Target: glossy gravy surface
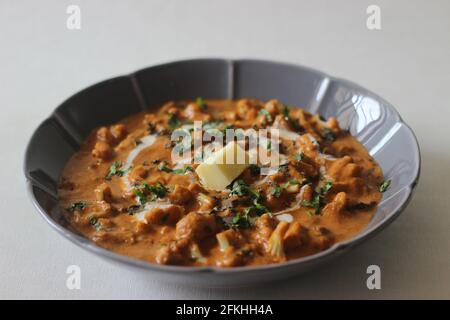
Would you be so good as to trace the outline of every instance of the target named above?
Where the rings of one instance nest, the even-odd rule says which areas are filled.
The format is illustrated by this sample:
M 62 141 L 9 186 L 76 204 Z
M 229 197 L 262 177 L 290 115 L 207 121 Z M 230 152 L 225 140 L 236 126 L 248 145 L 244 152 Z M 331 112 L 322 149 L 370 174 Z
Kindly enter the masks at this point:
M 77 231 L 100 246 L 119 253 L 154 263 L 182 265 L 212 265 L 224 267 L 277 263 L 322 251 L 333 244 L 353 237 L 369 223 L 381 198 L 382 171 L 364 147 L 346 131 L 340 129 L 336 118 L 324 119 L 298 108 L 286 106 L 276 100 L 265 102 L 249 99 L 234 101 L 197 99 L 197 101 L 171 102 L 124 119 L 119 123 L 95 129 L 67 164 L 62 174 L 59 186 L 59 199 L 69 222 Z M 283 160 L 268 176 L 260 173 L 265 164 L 259 163 L 250 166 L 223 191 L 212 191 L 205 188 L 196 173 L 197 161 L 173 163 L 171 155 L 176 143 L 171 140 L 171 133 L 181 128 L 191 132 L 192 121 L 202 121 L 204 130 L 248 129 L 275 128 L 280 129 L 279 152 Z

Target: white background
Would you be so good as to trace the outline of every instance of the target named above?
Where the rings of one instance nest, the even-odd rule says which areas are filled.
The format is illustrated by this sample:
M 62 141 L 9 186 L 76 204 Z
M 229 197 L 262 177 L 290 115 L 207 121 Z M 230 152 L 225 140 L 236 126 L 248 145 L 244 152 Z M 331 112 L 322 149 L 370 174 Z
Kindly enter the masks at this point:
M 0 214 L 0 298 L 218 298 L 450 298 L 450 191 L 450 62 L 450 1 L 383 1 L 379 0 L 301 1 L 59 1 L 0 1 Z M 95 82 L 157 63 L 192 57 L 263 58 L 302 64 L 357 82 L 379 94 L 392 103 L 416 133 L 421 147 L 423 164 L 421 178 L 413 200 L 400 218 L 380 234 L 344 256 L 322 268 L 290 280 L 256 288 L 224 289 L 201 289 L 163 283 L 121 267 L 110 264 L 80 249 L 61 237 L 49 227 L 33 208 L 26 194 L 22 165 L 25 145 L 36 127 L 62 101 L 77 91 Z M 66 27 L 66 6 L 78 3 L 82 12 L 82 30 L 70 32 Z M 366 267 L 377 263 L 382 269 L 382 291 L 369 291 L 366 287 Z M 366 8 L 370 3 L 381 6 L 382 31 L 369 31 L 366 27 Z M 71 264 L 80 265 L 82 273 L 81 290 L 68 290 L 65 285 L 66 267 Z

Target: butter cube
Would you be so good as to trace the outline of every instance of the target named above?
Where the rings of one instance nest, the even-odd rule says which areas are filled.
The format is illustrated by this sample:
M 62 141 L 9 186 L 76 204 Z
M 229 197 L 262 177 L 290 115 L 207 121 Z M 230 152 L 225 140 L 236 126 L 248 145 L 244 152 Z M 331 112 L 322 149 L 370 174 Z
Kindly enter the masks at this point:
M 229 143 L 224 147 L 214 153 L 201 164 L 197 167 L 196 172 L 205 188 L 218 191 L 222 191 L 235 179 L 249 166 L 249 157 L 247 153 L 238 143 L 233 141 Z

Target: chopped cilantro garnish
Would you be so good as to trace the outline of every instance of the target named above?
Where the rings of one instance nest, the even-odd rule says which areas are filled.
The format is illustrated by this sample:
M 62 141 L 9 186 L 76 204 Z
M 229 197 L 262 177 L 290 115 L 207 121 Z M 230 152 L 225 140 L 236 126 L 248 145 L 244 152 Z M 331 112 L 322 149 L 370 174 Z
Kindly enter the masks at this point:
M 272 116 L 271 115 L 267 109 L 263 108 L 259 111 L 258 115 L 260 116 L 264 116 L 267 120 L 268 122 L 272 122 L 273 120 Z
M 237 215 L 233 217 L 231 224 L 231 228 L 232 227 L 240 229 L 246 229 L 250 227 L 251 225 L 251 219 L 248 213 L 249 212 L 246 212 L 243 214 L 238 213 Z
M 168 124 L 171 130 L 173 130 L 179 127 L 182 123 L 177 117 L 174 113 L 168 113 Z
M 304 157 L 305 156 L 303 151 L 294 155 L 294 159 L 297 161 L 302 161 Z
M 158 170 L 161 171 L 169 173 L 172 173 L 172 169 L 167 166 L 165 162 L 161 162 L 158 166 Z
M 80 211 L 84 210 L 87 206 L 86 202 L 85 202 L 79 201 L 81 202 L 75 202 L 71 204 L 71 205 L 66 208 L 66 212 L 67 211 L 71 213 L 76 212 L 74 211 L 80 210 Z
M 178 174 L 184 174 L 188 172 L 188 171 L 192 172 L 194 171 L 193 167 L 189 166 L 188 166 L 184 168 L 176 169 L 172 169 L 167 166 L 165 162 L 161 162 L 158 167 L 158 170 L 169 173 Z
M 95 217 L 90 217 L 89 221 L 90 225 L 91 225 L 98 231 L 102 230 L 102 226 L 100 222 L 97 221 L 99 220 Z
M 252 206 L 248 208 L 249 212 L 253 212 L 259 215 L 265 213 L 269 213 L 269 210 L 261 203 L 262 199 L 261 194 L 257 191 L 251 189 L 244 181 L 239 179 L 234 182 L 232 186 L 231 195 L 244 196 L 250 196 L 252 202 Z
M 271 193 L 274 197 L 278 198 L 280 197 L 282 193 L 284 188 L 281 186 L 276 186 L 272 189 Z
M 156 185 L 152 186 L 147 185 L 147 187 L 146 188 L 158 198 L 162 198 L 167 194 L 168 190 L 166 187 L 159 182 L 157 182 Z
M 204 99 L 201 97 L 197 97 L 196 102 L 196 103 L 201 109 L 205 109 L 206 107 L 206 105 Z
M 312 199 L 313 200 L 304 200 L 302 203 L 303 206 L 313 208 L 315 214 L 319 214 L 320 210 L 322 207 L 323 206 L 322 199 L 319 193 L 315 193 Z
M 138 200 L 142 207 L 143 206 L 148 202 L 147 197 L 141 189 L 137 188 L 133 189 L 133 191 L 134 193 L 138 199 Z
M 299 132 L 303 130 L 303 129 L 300 124 L 296 120 L 291 118 L 290 115 L 290 109 L 287 105 L 283 105 L 282 113 L 285 119 L 286 120 L 287 120 L 294 129 L 294 130 Z
M 175 174 L 184 174 L 189 171 L 192 172 L 194 171 L 193 167 L 189 166 L 186 166 L 188 167 L 177 169 L 172 169 L 172 173 Z
M 290 111 L 288 106 L 284 105 L 283 106 L 282 113 L 286 120 L 289 120 L 289 111 Z
M 254 211 L 257 215 L 260 215 L 264 213 L 270 213 L 270 212 L 267 207 L 266 207 L 261 203 L 262 199 L 260 192 L 254 191 L 250 189 L 251 195 L 250 194 L 253 204 L 253 206 L 249 208 L 250 211 Z
M 260 214 L 269 213 L 270 215 L 270 212 L 267 207 L 258 202 L 260 200 L 254 199 L 253 202 L 253 207 L 250 207 L 254 209 L 257 215 L 262 215 Z
M 113 176 L 123 177 L 125 174 L 131 170 L 131 166 L 127 169 L 123 170 L 122 168 L 123 164 L 121 162 L 117 161 L 115 161 L 111 166 L 108 173 L 105 178 L 107 180 L 111 180 Z
M 385 180 L 379 187 L 379 191 L 382 193 L 386 192 L 390 186 L 391 182 L 391 180 Z
M 153 201 L 157 199 L 158 198 L 163 198 L 167 194 L 168 190 L 166 187 L 159 182 L 156 183 L 156 185 L 149 185 L 149 184 L 145 182 L 141 185 L 136 186 L 133 190 L 134 193 L 138 198 L 139 203 L 143 206 L 149 201 Z
M 325 185 L 325 186 L 320 189 L 320 193 L 321 195 L 325 195 L 328 191 L 330 191 L 333 186 L 333 183 L 331 181 L 327 181 Z
M 249 187 L 243 180 L 239 179 L 234 182 L 232 186 L 231 193 L 233 195 L 241 196 L 245 196 L 250 194 L 250 189 Z
M 298 185 L 302 184 L 299 181 L 295 179 L 292 179 L 287 182 L 281 185 L 275 186 L 276 187 L 272 188 L 271 193 L 274 197 L 279 198 L 281 195 L 284 189 L 286 189 L 290 186 Z
M 292 179 L 290 180 L 284 184 L 283 183 L 282 188 L 287 188 L 291 185 L 299 185 L 301 184 L 298 180 L 294 179 Z
M 320 213 L 320 211 L 324 205 L 324 196 L 330 191 L 333 186 L 333 182 L 329 181 L 327 182 L 326 182 L 325 186 L 321 187 L 320 191 L 318 192 L 314 192 L 312 200 L 304 200 L 302 203 L 303 206 L 313 208 L 316 215 Z

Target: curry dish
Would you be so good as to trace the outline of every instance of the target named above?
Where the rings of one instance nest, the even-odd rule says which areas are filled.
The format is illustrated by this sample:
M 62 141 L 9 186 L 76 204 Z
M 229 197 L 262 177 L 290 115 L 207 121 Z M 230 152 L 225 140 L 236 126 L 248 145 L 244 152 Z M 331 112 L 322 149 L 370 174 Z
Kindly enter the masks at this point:
M 369 223 L 384 192 L 389 186 L 389 181 L 384 181 L 382 170 L 364 147 L 348 132 L 340 128 L 336 118 L 313 115 L 300 108 L 287 106 L 276 100 L 264 102 L 252 99 L 230 100 L 198 100 L 169 102 L 158 108 L 130 116 L 116 124 L 95 129 L 68 163 L 62 173 L 58 190 L 60 204 L 74 229 L 100 246 L 118 253 L 154 263 L 175 265 L 232 267 L 278 263 L 320 252 L 337 243 L 353 237 Z M 273 133 L 265 140 L 258 140 L 258 147 L 279 160 L 275 166 L 258 157 L 251 162 L 249 142 L 239 143 L 246 156 L 243 164 L 217 164 L 219 150 L 237 150 L 237 142 L 231 142 L 207 156 L 194 151 L 181 159 L 174 160 L 173 155 L 192 148 L 195 133 L 226 136 L 230 130 L 237 136 L 262 129 L 278 129 L 279 136 L 274 145 Z M 191 142 L 186 144 L 172 138 L 175 131 L 184 131 Z M 212 141 L 200 141 L 201 148 L 211 145 Z M 201 127 L 192 125 L 201 120 Z M 225 185 L 221 190 L 217 185 Z

